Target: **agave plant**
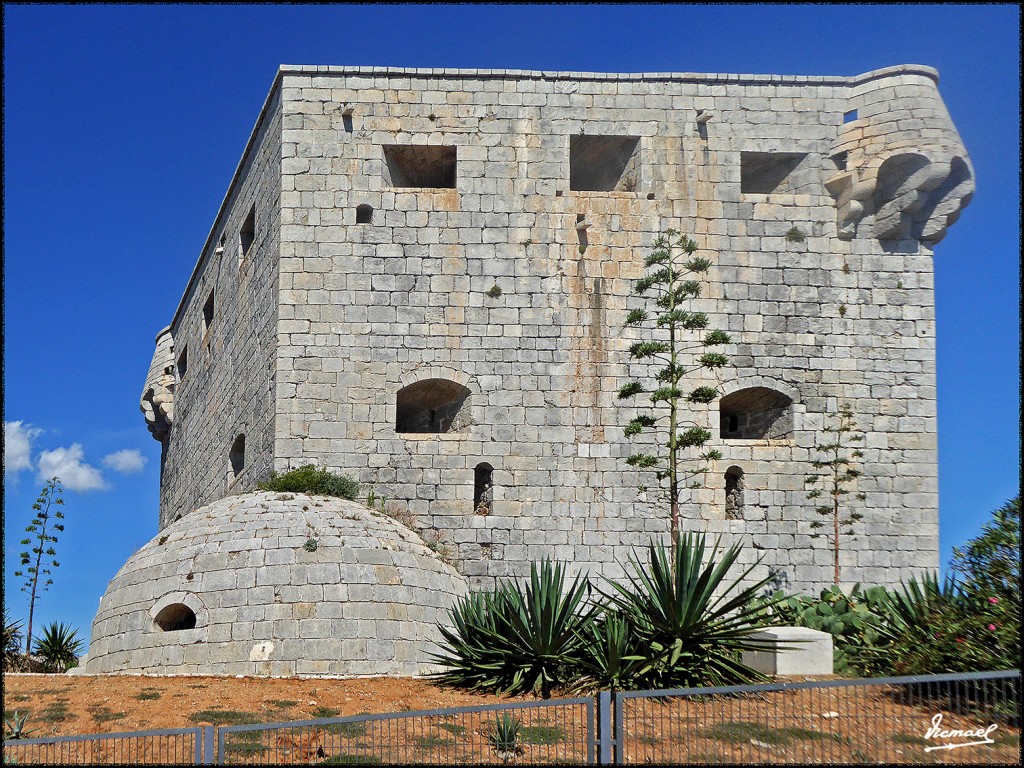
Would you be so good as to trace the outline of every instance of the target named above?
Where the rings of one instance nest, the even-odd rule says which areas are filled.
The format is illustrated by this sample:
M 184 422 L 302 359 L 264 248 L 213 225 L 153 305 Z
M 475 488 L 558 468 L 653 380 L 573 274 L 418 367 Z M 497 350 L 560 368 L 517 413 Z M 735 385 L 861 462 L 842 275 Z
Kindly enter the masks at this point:
M 3 652 L 3 671 L 14 671 L 20 667 L 22 658 L 20 653 L 22 640 L 21 623 L 18 619 L 11 622 L 5 609 L 3 613 L 3 628 L 2 632 Z
M 34 646 L 34 654 L 42 658 L 45 670 L 51 672 L 63 672 L 72 667 L 76 666 L 78 658 L 84 648 L 84 641 L 77 637 L 77 630 L 62 623 L 54 622 L 44 628 L 42 637 L 36 639 Z
M 441 627 L 443 654 L 433 654 L 434 659 L 449 669 L 436 676 L 440 682 L 478 690 L 510 693 L 537 692 L 544 698 L 549 698 L 553 688 L 564 682 L 564 674 L 577 660 L 581 644 L 581 627 L 592 620 L 593 608 L 583 608 L 587 582 L 578 577 L 566 588 L 564 565 L 546 560 L 531 565 L 530 581 L 522 590 L 517 583 L 504 583 L 491 592 L 474 593 L 458 601 L 450 613 L 452 628 Z
M 608 609 L 600 619 L 585 624 L 581 631 L 582 647 L 578 664 L 579 677 L 573 687 L 579 690 L 598 688 L 615 690 L 630 689 L 647 659 L 638 636 L 624 613 Z
M 7 740 L 13 740 L 25 738 L 37 729 L 26 730 L 25 726 L 29 716 L 28 710 L 23 713 L 18 710 L 14 710 L 11 714 L 10 718 L 4 717 L 4 724 L 8 730 L 4 737 Z
M 629 621 L 647 658 L 636 669 L 635 683 L 653 688 L 706 685 L 711 686 L 741 684 L 764 679 L 762 675 L 739 661 L 741 650 L 763 650 L 765 645 L 750 638 L 749 633 L 760 626 L 775 623 L 764 609 L 772 607 L 772 600 L 758 601 L 758 595 L 770 581 L 770 576 L 740 587 L 760 561 L 756 562 L 729 583 L 725 581 L 742 549 L 734 544 L 719 555 L 719 541 L 706 556 L 705 537 L 701 534 L 684 534 L 674 544 L 674 559 L 664 548 L 653 543 L 649 545 L 649 565 L 643 566 L 636 557 L 631 558 L 632 573 L 626 586 L 606 579 L 612 590 L 603 597 Z
M 506 763 L 513 761 L 516 757 L 523 754 L 522 744 L 520 734 L 522 724 L 518 719 L 508 713 L 504 713 L 500 716 L 496 717 L 488 735 L 488 742 L 499 758 Z

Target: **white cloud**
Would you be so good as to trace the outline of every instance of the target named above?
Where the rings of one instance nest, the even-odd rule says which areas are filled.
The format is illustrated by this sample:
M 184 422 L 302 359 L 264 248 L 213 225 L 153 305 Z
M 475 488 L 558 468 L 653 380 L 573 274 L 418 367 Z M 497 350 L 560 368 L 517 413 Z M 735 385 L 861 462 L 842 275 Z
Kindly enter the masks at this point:
M 44 482 L 54 476 L 60 477 L 64 487 L 74 491 L 104 490 L 108 487 L 99 470 L 83 462 L 84 453 L 80 444 L 75 443 L 67 448 L 62 447 L 49 451 L 42 451 L 38 458 L 38 481 Z
M 32 468 L 31 458 L 31 444 L 34 438 L 40 434 L 43 430 L 29 426 L 19 421 L 4 422 L 4 475 L 12 475 L 23 470 L 28 470 Z
M 102 463 L 115 471 L 123 473 L 134 473 L 141 472 L 145 465 L 147 460 L 138 449 L 123 449 L 110 454 L 106 456 L 102 459 Z

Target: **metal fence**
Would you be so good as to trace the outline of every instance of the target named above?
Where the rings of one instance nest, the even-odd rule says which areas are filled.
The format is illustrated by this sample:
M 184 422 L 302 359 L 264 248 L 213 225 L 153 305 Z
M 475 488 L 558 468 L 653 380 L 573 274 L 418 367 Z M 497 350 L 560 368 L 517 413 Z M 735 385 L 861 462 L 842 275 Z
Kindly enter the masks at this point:
M 647 763 L 751 764 L 817 763 L 1019 763 L 1020 671 L 776 684 L 615 694 L 613 755 L 609 761 L 618 764 Z
M 648 692 L 604 692 L 595 697 L 263 724 L 12 740 L 3 743 L 3 763 L 30 764 L 456 764 L 811 763 L 1020 763 L 1020 671 L 1001 672 L 686 689 Z
M 3 745 L 3 764 L 32 765 L 127 765 L 162 764 L 207 764 L 213 762 L 214 729 L 210 727 L 189 728 L 28 739 L 4 740 Z
M 508 705 L 503 704 L 474 707 L 265 724 L 221 727 L 218 734 L 217 753 L 218 763 L 244 764 L 402 764 L 447 765 L 457 763 L 482 764 L 593 763 L 595 751 L 594 700 L 590 697 Z

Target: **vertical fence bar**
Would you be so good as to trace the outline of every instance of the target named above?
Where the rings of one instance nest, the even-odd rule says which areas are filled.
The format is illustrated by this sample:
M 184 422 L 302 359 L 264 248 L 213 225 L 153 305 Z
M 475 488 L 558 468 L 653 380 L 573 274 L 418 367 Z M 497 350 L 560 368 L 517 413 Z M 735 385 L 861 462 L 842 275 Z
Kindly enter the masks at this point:
M 608 765 L 612 763 L 612 742 L 611 695 L 610 691 L 600 691 L 597 698 L 597 711 L 598 765 Z

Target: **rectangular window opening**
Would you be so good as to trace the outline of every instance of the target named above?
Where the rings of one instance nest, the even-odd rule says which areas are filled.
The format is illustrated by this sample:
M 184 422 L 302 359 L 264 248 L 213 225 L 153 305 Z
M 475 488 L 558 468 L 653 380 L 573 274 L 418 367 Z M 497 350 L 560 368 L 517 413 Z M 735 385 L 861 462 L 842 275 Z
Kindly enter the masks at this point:
M 212 289 L 204 305 L 203 310 L 204 333 L 209 331 L 213 324 L 215 308 L 215 297 L 214 292 Z
M 255 206 L 254 204 L 243 222 L 239 232 L 239 258 L 240 262 L 246 258 L 255 242 L 256 237 L 255 218 Z
M 391 187 L 408 188 L 456 188 L 457 176 L 457 148 L 453 146 L 421 145 L 385 145 L 383 149 L 385 161 L 386 180 Z
M 640 138 L 635 136 L 595 136 L 573 135 L 570 139 L 570 191 L 618 191 L 633 192 L 638 189 L 641 179 L 641 163 Z
M 188 364 L 187 345 L 179 355 L 176 365 L 177 382 L 180 382 L 184 380 L 187 373 Z
M 805 175 L 810 182 L 810 174 L 797 173 L 798 168 L 809 155 L 805 153 L 774 152 L 741 152 L 741 194 L 761 194 L 796 193 L 802 190 Z
M 854 121 L 858 119 L 858 111 L 856 109 L 845 112 L 843 116 L 843 124 L 848 123 Z

